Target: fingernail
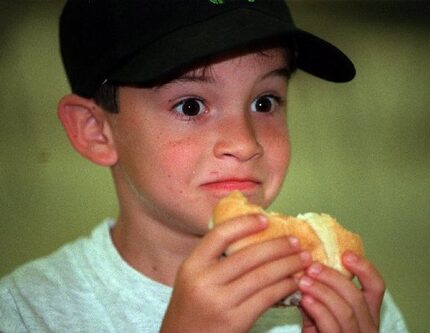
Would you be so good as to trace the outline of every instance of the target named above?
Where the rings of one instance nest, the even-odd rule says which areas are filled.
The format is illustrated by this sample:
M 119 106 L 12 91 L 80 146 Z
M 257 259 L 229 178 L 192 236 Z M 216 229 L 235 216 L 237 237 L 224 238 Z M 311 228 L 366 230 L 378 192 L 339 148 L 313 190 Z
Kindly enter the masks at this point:
M 314 283 L 313 279 L 310 278 L 306 276 L 304 276 L 300 279 L 299 284 L 300 286 L 305 288 L 309 288 L 311 285 L 312 287 L 313 281 Z
M 302 298 L 302 302 L 310 305 L 314 303 L 315 303 L 315 299 L 312 297 L 308 295 L 306 295 Z
M 288 241 L 291 247 L 296 248 L 299 246 L 299 240 L 295 237 L 290 236 L 289 238 L 288 236 Z
M 320 263 L 313 263 L 308 269 L 307 271 L 309 275 L 316 276 L 322 271 L 323 267 Z
M 355 254 L 351 252 L 349 252 L 345 254 L 345 258 L 344 259 L 347 263 L 351 264 L 355 264 L 358 260 L 358 256 Z
M 311 258 L 311 256 L 309 252 L 305 251 L 301 252 L 299 255 L 301 260 L 305 262 L 308 262 Z
M 265 225 L 267 225 L 269 220 L 268 220 L 267 216 L 263 215 L 258 215 L 258 219 L 260 223 L 260 224 Z

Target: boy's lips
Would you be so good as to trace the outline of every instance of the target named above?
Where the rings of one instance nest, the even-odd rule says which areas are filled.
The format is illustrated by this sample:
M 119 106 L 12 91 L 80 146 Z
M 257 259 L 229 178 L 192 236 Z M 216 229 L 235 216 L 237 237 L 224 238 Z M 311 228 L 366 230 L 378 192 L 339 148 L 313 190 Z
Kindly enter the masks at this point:
M 248 192 L 252 191 L 262 183 L 258 180 L 254 179 L 245 179 L 230 178 L 226 179 L 221 179 L 205 183 L 200 186 L 206 190 L 217 192 L 230 192 L 234 190 L 238 190 L 244 192 Z

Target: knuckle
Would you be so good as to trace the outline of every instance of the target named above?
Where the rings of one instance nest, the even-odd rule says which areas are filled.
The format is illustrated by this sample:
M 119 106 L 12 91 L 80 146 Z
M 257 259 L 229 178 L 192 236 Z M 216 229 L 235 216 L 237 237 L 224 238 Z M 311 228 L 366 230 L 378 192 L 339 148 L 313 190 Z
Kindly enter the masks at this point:
M 371 279 L 371 283 L 369 287 L 369 289 L 373 290 L 373 291 L 378 293 L 382 293 L 385 291 L 386 285 L 385 287 L 385 282 L 383 278 L 376 269 L 375 270 L 371 264 L 366 264 L 370 267 L 368 267 L 368 272 L 370 272 L 369 276 Z
M 213 229 L 210 233 L 211 237 L 215 239 L 223 239 L 225 238 L 227 234 L 227 230 L 228 228 L 227 224 L 225 224 L 223 225 L 217 226 L 217 227 Z
M 376 270 L 374 266 L 370 261 L 367 260 L 363 262 L 363 270 L 364 270 L 368 272 L 372 272 Z
M 344 321 L 347 323 L 352 324 L 354 322 L 355 318 L 355 314 L 352 308 L 350 307 L 345 307 Z
M 256 273 L 254 279 L 253 283 L 256 285 L 262 286 L 262 287 L 268 283 L 271 279 L 271 275 L 270 272 L 264 270 L 260 270 L 260 271 Z
M 186 297 L 194 304 L 198 307 L 207 309 L 208 311 L 211 310 L 211 311 L 217 308 L 217 299 L 212 292 L 212 289 L 208 287 L 204 280 L 196 278 L 188 282 L 186 289 Z
M 383 295 L 385 292 L 386 288 L 385 281 L 382 279 L 378 280 L 380 281 L 375 281 L 373 285 L 373 287 L 375 291 L 378 295 Z
M 185 277 L 190 276 L 193 274 L 194 268 L 192 267 L 194 267 L 193 263 L 191 259 L 187 259 L 183 261 L 179 267 L 177 276 L 183 276 Z
M 230 318 L 229 317 L 229 311 L 224 311 L 226 310 L 225 297 L 218 293 L 211 292 L 206 286 L 202 285 L 196 285 L 193 290 L 194 296 L 195 304 L 198 304 L 198 307 L 203 310 L 208 314 L 212 314 L 212 316 L 217 318 L 223 322 L 228 322 Z
M 207 285 L 203 279 L 198 277 L 191 280 L 189 286 L 190 296 L 191 296 L 203 299 L 211 299 L 210 290 L 211 289 L 207 287 Z
M 359 289 L 355 289 L 355 292 L 351 294 L 350 299 L 350 304 L 365 304 L 366 302 L 365 298 L 363 294 Z M 350 315 L 353 315 L 353 311 L 352 314 Z M 350 309 L 351 311 L 353 310 L 351 309 Z

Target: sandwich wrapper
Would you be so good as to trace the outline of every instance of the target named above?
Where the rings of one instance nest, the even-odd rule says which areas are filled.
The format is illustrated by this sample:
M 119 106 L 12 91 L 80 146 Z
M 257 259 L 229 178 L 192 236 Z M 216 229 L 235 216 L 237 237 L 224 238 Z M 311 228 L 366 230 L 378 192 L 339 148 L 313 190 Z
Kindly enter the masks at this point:
M 299 291 L 297 291 L 295 292 L 279 302 L 274 305 L 277 307 L 283 307 L 294 306 L 298 306 L 302 298 L 302 293 Z

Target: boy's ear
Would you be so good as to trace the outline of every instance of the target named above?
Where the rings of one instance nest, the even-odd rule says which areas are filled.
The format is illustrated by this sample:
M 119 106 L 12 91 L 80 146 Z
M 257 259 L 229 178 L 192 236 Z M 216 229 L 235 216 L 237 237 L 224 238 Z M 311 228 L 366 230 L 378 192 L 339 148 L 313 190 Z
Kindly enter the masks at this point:
M 63 97 L 58 104 L 58 116 L 64 128 L 73 147 L 83 156 L 94 163 L 104 166 L 113 166 L 117 161 L 117 153 L 115 147 L 110 124 L 107 119 L 107 113 L 92 100 L 81 97 L 77 95 L 71 94 Z

